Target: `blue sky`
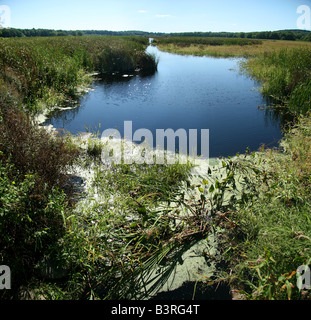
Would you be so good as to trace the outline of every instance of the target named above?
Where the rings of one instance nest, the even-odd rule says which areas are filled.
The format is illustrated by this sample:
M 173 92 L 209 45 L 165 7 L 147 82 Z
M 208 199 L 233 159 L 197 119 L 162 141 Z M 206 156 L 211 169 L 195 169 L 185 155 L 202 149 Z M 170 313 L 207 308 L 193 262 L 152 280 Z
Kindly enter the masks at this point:
M 70 0 L 0 0 L 0 5 L 6 5 L 10 8 L 11 20 L 11 27 L 18 28 L 42 28 L 72 30 L 86 30 L 90 29 L 119 31 L 124 30 L 136 30 L 156 32 L 217 31 L 244 32 L 269 30 L 296 29 L 298 16 L 297 11 L 298 6 L 303 5 L 311 6 L 311 0 L 193 0 L 189 1 L 180 0 Z

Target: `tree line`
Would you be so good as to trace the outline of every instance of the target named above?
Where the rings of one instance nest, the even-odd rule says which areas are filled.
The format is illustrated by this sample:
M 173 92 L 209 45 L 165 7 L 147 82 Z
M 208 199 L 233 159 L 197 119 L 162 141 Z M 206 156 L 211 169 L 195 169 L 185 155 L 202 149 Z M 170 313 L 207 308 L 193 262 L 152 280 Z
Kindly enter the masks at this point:
M 272 31 L 250 32 L 195 32 L 173 33 L 161 33 L 138 31 L 119 31 L 97 30 L 62 30 L 40 29 L 26 29 L 4 28 L 0 30 L 0 37 L 38 37 L 61 36 L 72 36 L 95 35 L 127 36 L 138 36 L 159 37 L 164 36 L 168 37 L 172 36 L 177 37 L 183 36 L 190 37 L 211 37 L 240 38 L 257 39 L 280 40 L 290 40 L 311 41 L 311 32 L 304 30 L 288 30 Z

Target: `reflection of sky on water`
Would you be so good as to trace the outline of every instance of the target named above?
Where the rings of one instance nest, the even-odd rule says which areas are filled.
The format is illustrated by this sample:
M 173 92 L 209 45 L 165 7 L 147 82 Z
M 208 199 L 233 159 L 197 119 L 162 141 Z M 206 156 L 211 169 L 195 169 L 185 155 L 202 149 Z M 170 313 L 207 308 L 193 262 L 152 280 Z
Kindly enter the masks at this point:
M 281 137 L 280 128 L 280 120 L 278 116 L 272 115 L 258 107 L 267 104 L 256 88 L 258 84 L 248 77 L 238 72 L 239 64 L 237 59 L 220 59 L 204 57 L 183 56 L 159 52 L 156 48 L 152 47 L 148 50 L 155 51 L 160 60 L 157 73 L 153 76 L 145 77 L 136 76 L 124 78 L 120 81 L 96 81 L 93 85 L 95 90 L 88 93 L 81 100 L 80 107 L 59 113 L 55 113 L 50 121 L 56 128 L 64 128 L 73 133 L 85 131 L 85 126 L 96 131 L 100 125 L 101 130 L 112 128 L 118 129 L 123 136 L 124 121 L 133 121 L 133 131 L 142 128 L 146 128 L 152 131 L 155 137 L 155 130 L 173 128 L 175 131 L 180 128 L 188 129 L 210 129 L 210 156 L 232 155 L 238 152 L 244 152 L 248 146 L 251 150 L 257 150 L 263 142 L 268 146 L 273 147 Z

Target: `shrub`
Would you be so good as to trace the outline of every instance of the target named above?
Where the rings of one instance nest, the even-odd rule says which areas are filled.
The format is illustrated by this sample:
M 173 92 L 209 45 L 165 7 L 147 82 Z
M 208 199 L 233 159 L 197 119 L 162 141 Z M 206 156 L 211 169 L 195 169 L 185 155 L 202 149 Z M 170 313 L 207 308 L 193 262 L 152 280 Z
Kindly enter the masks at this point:
M 31 175 L 27 175 L 22 179 L 17 180 L 14 176 L 16 169 L 12 164 L 0 161 L 0 231 L 1 235 L 0 240 L 0 263 L 10 266 L 12 274 L 12 290 L 5 290 L 0 293 L 0 297 L 8 295 L 16 297 L 18 293 L 19 287 L 33 275 L 35 264 L 55 246 L 58 240 L 64 232 L 63 220 L 62 216 L 65 209 L 65 195 L 56 189 L 50 190 L 49 194 L 45 196 L 35 193 L 35 178 Z
M 62 191 L 68 180 L 66 172 L 68 167 L 72 165 L 78 153 L 76 149 L 70 146 L 61 138 L 53 137 L 42 128 L 38 127 L 32 123 L 31 118 L 15 107 L 10 108 L 3 107 L 0 122 L 0 245 L 1 249 L 0 256 L 0 263 L 10 266 L 15 285 L 10 292 L 1 292 L 2 295 L 16 295 L 20 286 L 33 275 L 34 267 L 36 263 L 56 246 L 59 239 L 65 231 L 63 221 L 63 216 L 67 206 L 66 194 Z
M 2 118 L 0 124 L 0 149 L 2 152 L 1 159 L 5 161 L 10 161 L 14 166 L 16 176 L 22 179 L 25 175 L 33 175 L 35 180 L 35 188 L 37 192 L 41 194 L 47 192 L 54 187 L 63 188 L 67 180 L 66 170 L 74 161 L 78 153 L 77 149 L 75 149 L 66 144 L 65 140 L 58 137 L 53 137 L 44 129 L 33 124 L 31 118 L 17 108 L 5 108 L 2 112 Z

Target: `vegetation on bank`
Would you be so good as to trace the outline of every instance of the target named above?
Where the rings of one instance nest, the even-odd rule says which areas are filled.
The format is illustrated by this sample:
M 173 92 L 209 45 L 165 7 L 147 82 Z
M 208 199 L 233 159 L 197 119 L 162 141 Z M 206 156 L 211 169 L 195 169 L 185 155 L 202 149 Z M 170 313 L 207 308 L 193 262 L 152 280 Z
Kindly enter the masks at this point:
M 189 47 L 184 47 L 176 42 L 162 44 L 160 39 L 158 45 L 163 50 L 177 53 L 219 56 L 240 56 L 249 57 L 240 64 L 243 71 L 260 82 L 263 95 L 270 98 L 273 103 L 272 108 L 291 115 L 293 121 L 288 128 L 278 150 L 267 150 L 251 155 L 240 156 L 233 160 L 235 164 L 234 176 L 246 178 L 251 192 L 244 196 L 244 202 L 232 201 L 232 207 L 225 214 L 225 220 L 220 222 L 225 231 L 223 237 L 223 256 L 227 264 L 227 272 L 221 271 L 216 281 L 227 281 L 248 299 L 303 299 L 310 298 L 310 292 L 306 290 L 299 291 L 297 284 L 297 268 L 302 265 L 309 265 L 311 257 L 310 209 L 311 143 L 310 91 L 311 69 L 311 47 L 306 43 L 294 41 L 262 41 L 262 44 L 243 46 L 221 46 L 198 45 L 195 39 Z
M 246 69 L 250 75 L 262 81 L 262 93 L 266 96 L 272 97 L 275 101 L 284 106 L 293 114 L 306 114 L 311 108 L 311 103 L 310 99 L 311 95 L 311 48 L 303 48 L 299 49 L 283 49 L 277 52 L 272 52 L 268 54 L 259 55 L 257 58 L 249 60 L 244 64 Z
M 227 258 L 229 278 L 232 287 L 236 289 L 248 299 L 283 300 L 310 299 L 310 293 L 309 289 L 300 291 L 297 285 L 298 276 L 297 269 L 303 265 L 309 265 L 311 256 L 310 208 L 311 132 L 311 120 L 309 116 L 300 120 L 286 135 L 281 144 L 282 152 L 275 150 L 266 150 L 261 154 L 259 159 L 238 160 L 241 166 L 248 167 L 252 170 L 253 176 L 250 183 L 257 192 L 253 192 L 253 198 L 246 202 L 239 208 L 234 210 L 228 214 L 226 239 L 224 242 L 228 245 L 223 255 Z
M 272 31 L 250 32 L 192 32 L 172 33 L 150 32 L 139 31 L 135 30 L 129 31 L 119 31 L 97 30 L 62 30 L 40 29 L 27 29 L 3 28 L 0 31 L 0 37 L 27 37 L 72 36 L 92 35 L 111 36 L 133 36 L 156 37 L 188 37 L 211 38 L 236 38 L 259 39 L 274 40 L 307 41 L 311 41 L 311 32 L 306 30 L 286 30 Z
M 156 38 L 154 41 L 154 45 L 159 43 L 162 45 L 174 43 L 176 46 L 185 47 L 189 47 L 190 45 L 217 46 L 228 46 L 237 45 L 241 46 L 262 44 L 261 40 L 250 39 L 240 38 L 220 38 L 200 37 L 164 37 L 160 38 Z
M 311 48 L 311 43 L 299 41 L 265 40 L 237 39 L 227 39 L 219 38 L 214 41 L 209 39 L 201 41 L 201 38 L 186 38 L 189 39 L 185 43 L 182 36 L 177 38 L 156 38 L 156 43 L 159 49 L 163 51 L 179 54 L 186 55 L 222 57 L 241 57 L 250 58 L 258 56 L 266 52 L 267 53 L 278 51 L 284 49 L 288 49 Z
M 25 106 L 27 111 L 36 112 L 41 112 L 47 107 L 75 102 L 80 93 L 82 87 L 90 85 L 92 78 L 88 74 L 99 71 L 99 76 L 130 74 L 130 73 L 151 74 L 157 70 L 157 63 L 153 57 L 145 53 L 145 49 L 148 44 L 148 39 L 141 37 L 110 37 L 68 37 L 0 39 L 0 96 L 13 96 L 16 102 Z
M 257 201 L 249 201 L 238 211 L 234 212 L 231 217 L 236 226 L 229 237 L 231 239 L 233 256 L 229 255 L 230 259 L 236 258 L 238 262 L 234 267 L 238 283 L 243 287 L 248 298 L 255 299 L 298 299 L 310 297 L 310 291 L 300 291 L 297 287 L 297 276 L 296 271 L 299 266 L 309 264 L 311 256 L 310 209 L 311 143 L 310 92 L 311 66 L 310 60 L 311 54 L 311 49 L 302 48 L 298 49 L 285 49 L 274 52 L 264 53 L 246 61 L 244 67 L 250 75 L 261 81 L 263 95 L 272 97 L 279 109 L 293 114 L 294 120 L 280 145 L 280 150 L 268 150 L 264 153 L 262 158 L 265 163 L 256 163 L 253 168 L 255 175 L 254 183 L 259 191 Z
M 296 285 L 296 269 L 301 265 L 309 263 L 311 257 L 310 208 L 311 135 L 310 106 L 310 48 L 281 49 L 285 42 L 262 42 L 262 44 L 203 46 L 203 51 L 212 46 L 214 51 L 237 47 L 247 50 L 255 49 L 256 53 L 243 64 L 243 69 L 262 83 L 262 91 L 267 96 L 273 97 L 279 108 L 294 115 L 295 121 L 286 134 L 279 150 L 268 150 L 231 159 L 223 159 L 219 166 L 207 171 L 208 179 L 194 185 L 190 180 L 191 165 L 116 165 L 109 163 L 102 165 L 100 156 L 106 146 L 102 142 L 91 139 L 77 142 L 77 137 L 54 137 L 34 124 L 30 114 L 36 111 L 41 112 L 46 104 L 62 103 L 75 100 L 79 86 L 89 83 L 90 77 L 85 74 L 97 71 L 103 75 L 143 70 L 146 57 L 143 52 L 148 40 L 139 38 L 83 37 L 58 38 L 0 39 L 0 107 L 0 221 L 1 239 L 0 264 L 10 265 L 12 273 L 12 290 L 0 291 L 1 298 L 32 299 L 148 298 L 150 293 L 144 280 L 152 275 L 156 284 L 158 279 L 152 272 L 158 265 L 171 266 L 185 247 L 198 239 L 205 238 L 216 230 L 222 253 L 221 257 L 206 255 L 206 259 L 224 259 L 217 278 L 206 279 L 207 283 L 227 281 L 249 299 L 301 299 L 310 297 L 309 291 L 300 292 Z M 77 176 L 88 176 L 87 183 L 88 195 L 81 193 L 81 184 L 76 184 Z M 200 197 L 187 199 L 185 193 L 195 190 Z M 220 176 L 213 182 L 213 174 Z M 186 209 L 188 214 L 180 214 Z

